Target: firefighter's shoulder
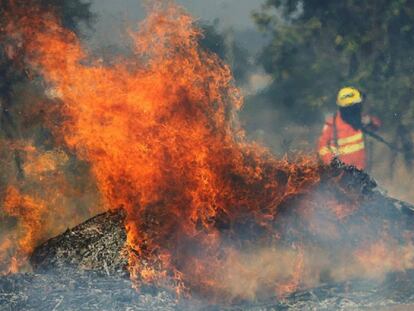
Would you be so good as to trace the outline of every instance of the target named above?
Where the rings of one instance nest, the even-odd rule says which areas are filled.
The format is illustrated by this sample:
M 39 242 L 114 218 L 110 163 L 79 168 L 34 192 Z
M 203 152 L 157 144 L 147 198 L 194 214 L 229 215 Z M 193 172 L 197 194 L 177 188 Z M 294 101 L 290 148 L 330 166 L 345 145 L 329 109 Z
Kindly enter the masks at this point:
M 326 114 L 325 117 L 325 126 L 333 126 L 334 120 L 334 114 L 332 113 L 328 114 Z

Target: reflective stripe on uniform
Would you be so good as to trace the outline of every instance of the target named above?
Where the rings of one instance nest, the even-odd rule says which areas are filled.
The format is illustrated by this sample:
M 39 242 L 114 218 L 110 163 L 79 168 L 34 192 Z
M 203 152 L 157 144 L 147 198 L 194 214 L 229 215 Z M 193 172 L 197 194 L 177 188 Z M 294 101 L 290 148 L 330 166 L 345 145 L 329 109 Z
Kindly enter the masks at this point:
M 341 155 L 345 155 L 357 152 L 364 149 L 365 147 L 364 141 L 359 143 L 344 146 L 338 147 L 340 148 L 330 147 L 324 147 L 319 150 L 319 155 L 324 156 L 328 154 Z
M 328 154 L 336 154 L 337 152 L 337 148 L 333 147 L 324 147 L 319 150 L 319 154 L 322 156 L 324 156 Z
M 364 149 L 365 147 L 365 146 L 364 142 L 360 142 L 360 143 L 343 146 L 339 148 L 339 155 L 342 155 L 354 153 Z
M 343 138 L 338 139 L 338 145 L 340 146 L 356 142 L 362 140 L 363 140 L 363 134 L 361 133 L 359 133 L 355 135 L 349 137 Z

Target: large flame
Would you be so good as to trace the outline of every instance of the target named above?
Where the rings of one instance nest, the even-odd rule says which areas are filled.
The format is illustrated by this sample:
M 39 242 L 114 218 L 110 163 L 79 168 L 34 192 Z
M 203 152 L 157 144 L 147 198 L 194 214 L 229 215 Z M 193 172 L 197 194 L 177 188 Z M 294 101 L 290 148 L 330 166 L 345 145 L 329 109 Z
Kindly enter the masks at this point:
M 234 87 L 230 70 L 214 55 L 200 49 L 198 45 L 200 34 L 191 17 L 178 7 L 167 5 L 154 10 L 140 27 L 140 31 L 132 35 L 135 45 L 135 58 L 121 60 L 110 68 L 86 58 L 86 53 L 74 34 L 62 29 L 53 19 L 43 20 L 48 31 L 36 32 L 28 44 L 33 64 L 41 70 L 47 80 L 58 90 L 64 103 L 63 111 L 67 119 L 56 131 L 65 138 L 66 143 L 91 164 L 100 188 L 106 199 L 109 208 L 123 207 L 127 212 L 128 246 L 130 250 L 130 272 L 134 279 L 164 284 L 169 276 L 178 281 L 176 289 L 184 289 L 184 283 L 194 288 L 208 287 L 214 293 L 215 284 L 220 284 L 219 275 L 210 275 L 211 271 L 222 265 L 230 254 L 277 238 L 269 229 L 279 203 L 294 193 L 298 193 L 317 180 L 317 172 L 311 164 L 292 165 L 285 161 L 277 161 L 265 150 L 246 142 L 242 131 L 238 128 L 235 113 L 242 106 L 239 91 Z M 256 232 L 257 241 L 239 239 L 237 230 Z M 245 224 L 246 228 L 230 228 L 235 222 Z M 289 281 L 290 275 L 285 275 L 283 282 Z M 228 226 L 225 235 L 220 231 Z M 150 259 L 145 265 L 142 258 Z
M 26 44 L 31 65 L 39 70 L 60 97 L 62 122 L 51 127 L 80 158 L 89 161 L 108 209 L 124 208 L 126 212 L 127 245 L 129 252 L 129 270 L 136 285 L 147 283 L 174 288 L 180 293 L 196 292 L 229 299 L 248 299 L 264 293 L 282 294 L 294 291 L 307 278 L 310 284 L 317 281 L 321 267 L 331 256 L 296 239 L 280 242 L 284 233 L 300 236 L 293 227 L 284 224 L 274 225 L 280 210 L 292 198 L 308 192 L 320 179 L 319 168 L 314 162 L 302 158 L 295 165 L 285 160 L 277 160 L 264 148 L 247 142 L 235 116 L 242 105 L 242 99 L 233 82 L 230 70 L 217 56 L 201 49 L 198 44 L 201 33 L 190 16 L 182 9 L 170 4 L 157 4 L 137 32 L 131 34 L 135 49 L 133 58 L 119 59 L 110 67 L 90 58 L 74 33 L 62 28 L 51 15 L 21 19 L 14 27 L 27 38 Z M 357 207 L 353 199 L 339 203 L 334 195 L 315 200 L 315 193 L 313 202 L 326 202 L 321 204 L 297 202 L 297 215 L 306 220 L 296 224 L 309 228 L 322 239 L 333 245 L 340 234 L 336 222 L 352 214 Z M 328 221 L 319 227 L 317 211 L 321 208 L 326 211 Z M 368 254 L 356 251 L 355 261 L 363 260 Z M 38 161 L 48 166 L 48 156 Z M 344 254 L 344 262 L 353 254 Z M 412 263 L 412 257 L 406 255 L 406 261 Z

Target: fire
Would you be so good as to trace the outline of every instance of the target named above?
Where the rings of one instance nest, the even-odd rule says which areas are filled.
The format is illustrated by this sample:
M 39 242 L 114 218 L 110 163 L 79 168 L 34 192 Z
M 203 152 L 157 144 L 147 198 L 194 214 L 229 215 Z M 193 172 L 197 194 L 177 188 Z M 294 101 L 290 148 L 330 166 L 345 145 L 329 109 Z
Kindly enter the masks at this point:
M 64 152 L 60 150 L 54 150 L 52 151 L 47 151 L 43 153 L 34 152 L 30 153 L 30 157 L 27 157 L 27 161 L 24 165 L 23 169 L 26 175 L 40 176 L 43 174 L 59 170 L 59 166 L 65 165 L 69 159 L 68 160 L 68 155 Z
M 238 123 L 237 112 L 241 109 L 243 100 L 233 81 L 230 69 L 215 55 L 201 49 L 197 43 L 202 35 L 191 17 L 182 9 L 172 4 L 157 3 L 137 32 L 130 34 L 134 44 L 134 58 L 118 59 L 112 66 L 107 66 L 89 56 L 75 34 L 61 27 L 51 15 L 23 18 L 14 29 L 25 37 L 29 63 L 41 73 L 59 96 L 62 124 L 52 125 L 54 132 L 81 159 L 89 162 L 107 209 L 123 208 L 126 212 L 127 248 L 129 252 L 129 269 L 132 280 L 137 287 L 144 283 L 175 289 L 178 294 L 201 293 L 213 298 L 230 300 L 253 299 L 262 293 L 284 295 L 305 284 L 316 284 L 324 262 L 335 271 L 335 260 L 344 254 L 342 262 L 352 256 L 354 235 L 344 235 L 348 248 L 341 250 L 337 242 L 345 230 L 342 224 L 357 211 L 359 197 L 351 192 L 339 201 L 333 193 L 311 193 L 321 178 L 321 168 L 312 160 L 304 158 L 294 163 L 276 159 L 264 148 L 248 141 Z M 26 170 L 36 172 L 56 169 L 55 162 L 66 158 L 55 154 L 47 154 L 27 165 Z M 26 256 L 33 246 L 33 235 L 39 227 L 44 203 L 40 203 L 40 211 L 29 219 L 32 226 L 19 244 Z M 33 210 L 34 203 L 25 197 L 21 199 L 12 189 L 9 206 L 24 205 Z M 325 254 L 313 245 L 323 243 Z M 17 209 L 19 215 L 25 219 L 25 209 Z
M 313 163 L 304 160 L 302 164 L 292 164 L 274 159 L 267 150 L 247 142 L 235 116 L 242 105 L 242 99 L 233 82 L 230 69 L 215 55 L 200 49 L 198 43 L 201 33 L 189 15 L 176 6 L 166 5 L 153 11 L 132 37 L 135 44 L 135 58 L 119 60 L 117 64 L 107 67 L 90 59 L 74 34 L 63 29 L 52 19 L 43 19 L 44 31 L 31 32 L 27 47 L 33 66 L 39 69 L 50 84 L 59 90 L 63 103 L 62 112 L 67 120 L 60 127 L 54 129 L 78 155 L 91 163 L 92 169 L 109 208 L 123 207 L 127 212 L 127 245 L 130 250 L 130 273 L 135 282 L 145 281 L 165 286 L 169 278 L 175 280 L 175 286 L 180 292 L 188 288 L 204 288 L 213 292 L 220 279 L 202 280 L 213 270 L 220 266 L 230 254 L 255 245 L 276 240 L 276 235 L 269 232 L 279 204 L 289 197 L 302 191 L 319 179 Z M 241 230 L 250 231 L 257 239 L 240 240 L 237 233 Z M 276 279 L 271 285 L 274 289 L 279 284 Z M 146 258 L 148 263 L 144 264 L 142 258 Z
M 7 190 L 3 206 L 4 211 L 8 216 L 18 218 L 19 222 L 19 230 L 13 233 L 9 236 L 3 237 L 3 241 L 0 245 L 0 256 L 1 262 L 0 273 L 14 273 L 18 271 L 27 264 L 27 258 L 29 257 L 38 241 L 37 239 L 42 228 L 42 219 L 46 206 L 44 202 L 35 200 L 28 196 L 22 195 L 19 190 L 13 187 L 9 187 Z M 12 253 L 12 257 L 10 258 L 10 253 Z
M 10 184 L 4 189 L 0 187 L 0 274 L 13 273 L 30 270 L 28 260 L 35 247 L 49 238 L 62 232 L 70 226 L 74 226 L 97 212 L 92 205 L 88 206 L 91 210 L 85 208 L 81 209 L 85 195 L 84 191 L 76 189 L 77 180 L 68 180 L 69 175 L 65 174 L 69 161 L 69 155 L 61 149 L 43 150 L 35 147 L 33 142 L 24 140 L 11 142 L 3 139 L 0 144 L 3 148 L 1 156 L 0 168 L 4 177 Z M 17 151 L 22 160 L 23 178 L 16 179 L 16 172 L 10 165 L 14 158 Z M 93 203 L 92 199 L 86 196 L 87 203 Z M 74 203 L 81 207 L 74 207 Z

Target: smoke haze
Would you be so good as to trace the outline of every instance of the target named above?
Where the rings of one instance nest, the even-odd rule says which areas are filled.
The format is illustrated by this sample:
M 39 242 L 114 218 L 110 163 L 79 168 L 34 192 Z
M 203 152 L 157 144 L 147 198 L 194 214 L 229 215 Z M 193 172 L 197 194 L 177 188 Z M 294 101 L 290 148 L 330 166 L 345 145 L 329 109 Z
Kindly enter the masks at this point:
M 240 0 L 211 0 L 207 1 L 199 0 L 194 1 L 190 0 L 181 0 L 177 2 L 184 6 L 197 19 L 207 21 L 211 23 L 218 22 L 220 29 L 232 29 L 237 33 L 247 33 L 249 38 L 238 36 L 239 41 L 248 49 L 250 39 L 255 41 L 253 45 L 255 50 L 259 50 L 265 41 L 260 40 L 261 35 L 256 28 L 251 15 L 252 10 L 258 9 L 261 5 L 261 1 Z M 113 36 L 118 35 L 125 23 L 135 23 L 145 17 L 145 11 L 143 7 L 143 0 L 122 0 L 118 1 L 106 0 L 93 0 L 91 10 L 97 17 L 95 29 L 90 38 L 96 44 L 107 44 L 120 43 L 119 38 Z

